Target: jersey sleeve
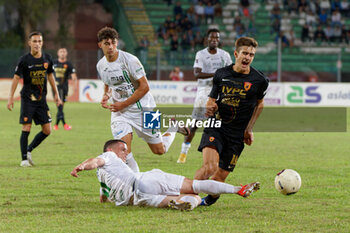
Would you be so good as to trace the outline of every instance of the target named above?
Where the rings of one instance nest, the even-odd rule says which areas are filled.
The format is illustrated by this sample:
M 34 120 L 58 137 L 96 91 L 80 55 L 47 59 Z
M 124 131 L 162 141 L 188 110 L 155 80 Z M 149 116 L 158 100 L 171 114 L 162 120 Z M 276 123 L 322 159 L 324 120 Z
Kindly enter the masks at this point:
M 112 162 L 113 156 L 114 156 L 116 155 L 112 152 L 104 152 L 104 153 L 98 156 L 97 158 L 100 158 L 104 160 L 105 162 L 104 167 L 106 167 L 110 166 Z
M 263 99 L 266 94 L 266 91 L 269 84 L 269 79 L 266 77 L 264 77 L 264 81 L 259 90 L 257 94 L 257 99 L 259 100 Z
M 133 56 L 128 59 L 129 64 L 129 71 L 132 76 L 135 80 L 137 80 L 143 77 L 146 77 L 146 72 L 145 74 L 144 68 L 138 58 L 134 56 Z
M 218 69 L 215 73 L 213 80 L 213 86 L 209 95 L 209 97 L 216 99 L 217 99 L 218 95 L 219 95 L 221 79 L 219 73 L 220 75 L 220 71 Z
M 15 69 L 15 74 L 21 77 L 23 74 L 23 70 L 25 66 L 23 59 L 23 58 L 22 56 L 19 60 Z
M 47 73 L 50 74 L 50 73 L 54 73 L 54 64 L 52 59 L 51 56 L 47 55 L 48 63 Z
M 200 55 L 200 52 L 197 52 L 196 54 L 195 61 L 193 67 L 194 68 L 199 68 L 203 69 L 203 62 Z

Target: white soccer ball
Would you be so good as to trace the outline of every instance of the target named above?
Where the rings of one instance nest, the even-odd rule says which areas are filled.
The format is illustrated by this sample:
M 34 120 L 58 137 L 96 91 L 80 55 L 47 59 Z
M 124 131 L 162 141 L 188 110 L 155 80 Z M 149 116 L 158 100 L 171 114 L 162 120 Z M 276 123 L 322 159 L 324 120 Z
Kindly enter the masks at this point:
M 294 194 L 299 191 L 299 190 L 301 186 L 301 178 L 299 174 L 295 171 L 291 169 L 284 169 L 277 174 L 275 178 L 275 188 L 280 192 L 285 195 L 289 195 Z

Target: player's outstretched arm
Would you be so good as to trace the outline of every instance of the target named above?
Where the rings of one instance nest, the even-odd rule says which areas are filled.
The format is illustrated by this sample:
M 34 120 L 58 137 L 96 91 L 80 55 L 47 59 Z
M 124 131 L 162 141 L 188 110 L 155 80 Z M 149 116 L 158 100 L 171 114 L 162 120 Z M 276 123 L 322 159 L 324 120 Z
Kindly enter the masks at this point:
M 12 81 L 10 92 L 9 94 L 7 106 L 8 110 L 12 111 L 12 110 L 14 106 L 14 95 L 16 88 L 17 88 L 20 77 L 21 76 L 19 76 L 15 74 Z
M 53 73 L 49 73 L 48 76 L 48 80 L 51 86 L 53 91 L 54 91 L 54 94 L 55 102 L 57 106 L 62 105 L 62 102 L 59 96 Z
M 71 175 L 75 177 L 78 177 L 78 172 L 85 170 L 91 170 L 95 169 L 99 167 L 102 167 L 105 163 L 104 159 L 100 158 L 91 158 L 87 160 L 78 165 L 72 170 Z
M 139 85 L 138 87 L 132 95 L 127 99 L 123 102 L 116 102 L 110 105 L 109 107 L 112 112 L 115 112 L 120 111 L 125 108 L 135 103 L 139 100 L 144 96 L 146 95 L 149 90 L 149 86 L 147 80 L 145 76 L 143 76 L 143 77 L 137 80 L 137 81 Z
M 252 144 L 254 140 L 253 129 L 254 126 L 256 121 L 260 115 L 263 110 L 264 106 L 264 100 L 262 99 L 257 101 L 257 104 L 255 108 L 251 118 L 248 124 L 244 134 L 244 143 L 248 145 L 250 145 Z

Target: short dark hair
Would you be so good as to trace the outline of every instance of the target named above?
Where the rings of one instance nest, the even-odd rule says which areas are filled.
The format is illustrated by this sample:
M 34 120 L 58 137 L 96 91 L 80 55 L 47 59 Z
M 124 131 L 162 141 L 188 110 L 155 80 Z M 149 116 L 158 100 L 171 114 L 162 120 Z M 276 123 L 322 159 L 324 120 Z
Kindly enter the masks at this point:
M 42 36 L 42 33 L 38 31 L 34 31 L 30 33 L 28 37 L 29 39 L 33 38 L 31 37 L 37 35 L 39 36 Z
M 117 31 L 113 28 L 109 27 L 105 27 L 101 29 L 97 34 L 98 42 L 100 42 L 105 39 L 110 39 L 114 40 L 115 39 L 119 39 L 119 35 Z
M 214 28 L 210 29 L 207 31 L 207 37 L 209 37 L 210 33 L 214 32 L 215 33 L 220 33 L 220 31 L 218 29 Z
M 104 144 L 103 151 L 104 152 L 106 152 L 108 148 L 109 148 L 114 145 L 119 143 L 123 143 L 126 144 L 126 142 L 122 140 L 118 139 L 111 139 L 113 140 L 109 140 Z
M 259 47 L 258 46 L 258 42 L 253 38 L 249 37 L 240 37 L 240 38 L 236 40 L 235 45 L 235 49 L 238 53 L 240 49 L 240 47 L 245 46 L 249 46 L 247 47 L 251 46 L 255 48 Z

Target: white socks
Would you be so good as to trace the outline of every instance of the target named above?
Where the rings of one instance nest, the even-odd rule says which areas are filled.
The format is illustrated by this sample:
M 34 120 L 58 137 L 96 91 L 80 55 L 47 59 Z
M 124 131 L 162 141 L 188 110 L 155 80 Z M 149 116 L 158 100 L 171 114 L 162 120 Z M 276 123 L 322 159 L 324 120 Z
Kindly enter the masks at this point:
M 174 127 L 169 127 L 167 131 L 162 135 L 162 139 L 165 150 L 165 152 L 167 152 L 174 140 L 176 135 L 177 129 L 177 127 L 172 126 Z M 168 136 L 163 136 L 166 134 L 171 134 Z
M 189 143 L 185 142 L 183 142 L 182 145 L 181 152 L 182 154 L 186 154 L 186 156 L 191 146 L 191 143 L 187 142 Z
M 234 186 L 229 184 L 216 181 L 212 180 L 193 180 L 193 184 L 192 186 L 195 193 L 204 193 L 212 195 L 225 194 L 233 194 L 237 193 L 241 190 L 241 186 Z
M 134 160 L 133 153 L 131 152 L 127 155 L 126 160 L 126 164 L 135 172 L 140 172 L 138 165 L 135 159 Z
M 196 197 L 188 195 L 182 197 L 178 200 L 184 201 L 182 202 L 187 202 L 191 203 L 191 210 L 192 210 L 198 206 L 199 204 L 199 203 Z

